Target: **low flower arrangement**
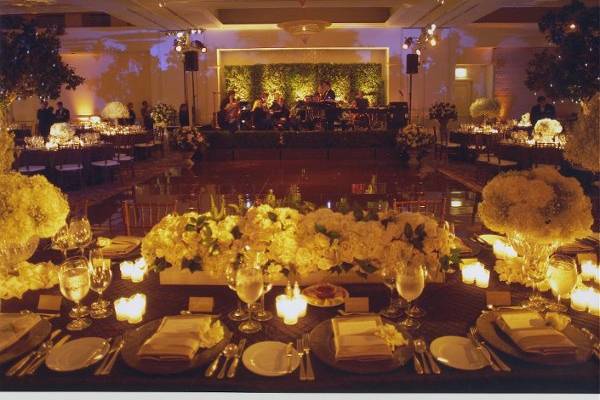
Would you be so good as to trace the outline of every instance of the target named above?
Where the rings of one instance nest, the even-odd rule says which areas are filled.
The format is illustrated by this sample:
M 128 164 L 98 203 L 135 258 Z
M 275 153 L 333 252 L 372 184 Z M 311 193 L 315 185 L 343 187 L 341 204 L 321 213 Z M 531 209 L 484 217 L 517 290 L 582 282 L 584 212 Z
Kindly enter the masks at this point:
M 563 131 L 563 127 L 558 120 L 548 118 L 544 118 L 537 121 L 534 128 L 534 140 L 539 143 L 556 143 L 560 142 L 559 134 Z
M 13 298 L 21 299 L 24 293 L 30 290 L 36 290 L 50 288 L 58 284 L 58 269 L 56 265 L 49 263 L 32 264 L 28 262 L 23 262 L 18 266 L 17 275 L 9 274 L 0 267 L 0 299 L 5 300 Z
M 469 109 L 471 117 L 474 118 L 484 117 L 484 119 L 490 119 L 498 117 L 500 110 L 500 103 L 496 99 L 490 98 L 478 98 L 471 104 Z
M 522 115 L 518 123 L 517 124 L 518 127 L 530 127 L 532 126 L 530 117 L 530 113 L 526 113 Z
M 398 145 L 411 148 L 416 149 L 431 145 L 435 142 L 435 136 L 430 132 L 424 128 L 419 126 L 415 124 L 409 124 L 405 127 L 397 134 L 396 139 Z
M 322 271 L 338 273 L 353 271 L 364 277 L 376 271 L 382 265 L 394 265 L 401 262 L 416 267 L 424 264 L 433 273 L 449 263 L 453 255 L 451 234 L 439 225 L 435 219 L 421 214 L 389 211 L 383 212 L 357 210 L 338 212 L 325 208 L 314 210 L 264 204 L 244 210 L 235 215 L 213 212 L 201 214 L 195 212 L 167 216 L 154 227 L 142 241 L 142 256 L 159 271 L 169 268 L 204 271 L 215 277 L 223 277 L 227 266 L 239 261 L 241 254 L 261 265 L 274 278 L 293 271 L 303 276 Z
M 590 199 L 584 193 L 577 179 L 565 177 L 553 168 L 545 166 L 526 171 L 512 171 L 500 174 L 491 180 L 483 189 L 483 200 L 478 211 L 484 224 L 493 231 L 509 235 L 518 234 L 540 243 L 569 243 L 590 234 L 593 222 Z
M 129 118 L 129 111 L 126 106 L 122 103 L 117 101 L 113 101 L 106 104 L 101 113 L 102 118 L 110 120 L 117 120 L 123 118 Z
M 186 151 L 194 151 L 205 148 L 209 147 L 209 143 L 203 133 L 199 131 L 196 127 L 187 127 L 187 126 L 178 129 L 175 133 L 174 137 L 176 146 L 178 149 Z
M 75 136 L 75 132 L 73 128 L 67 123 L 56 123 L 51 126 L 49 134 L 49 141 L 54 144 L 59 145 L 66 145 L 72 142 Z
M 445 102 L 435 102 L 429 109 L 429 119 L 436 120 L 441 124 L 446 123 L 451 120 L 457 120 L 457 115 L 456 106 L 453 104 Z
M 565 153 L 565 158 L 574 164 L 579 165 L 591 171 L 596 172 L 600 171 L 600 105 L 600 94 L 596 94 L 592 99 L 582 105 L 581 111 L 575 124 L 572 130 L 570 130 L 566 138 Z
M 170 105 L 163 103 L 159 103 L 151 109 L 151 117 L 157 127 L 165 127 L 169 125 L 173 125 L 175 122 L 176 114 L 176 110 Z

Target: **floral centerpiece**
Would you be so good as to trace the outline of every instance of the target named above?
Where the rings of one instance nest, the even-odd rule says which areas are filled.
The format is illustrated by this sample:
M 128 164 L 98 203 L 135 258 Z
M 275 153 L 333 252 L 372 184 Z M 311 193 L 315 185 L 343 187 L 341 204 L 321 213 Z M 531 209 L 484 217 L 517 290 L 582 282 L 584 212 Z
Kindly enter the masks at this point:
M 437 120 L 440 126 L 440 132 L 443 137 L 446 137 L 447 133 L 447 127 L 449 120 L 457 120 L 457 115 L 456 106 L 453 104 L 445 102 L 435 102 L 429 109 L 429 119 Z
M 167 104 L 163 103 L 159 103 L 155 106 L 154 106 L 151 112 L 151 117 L 157 127 L 166 127 L 170 125 L 174 124 L 176 116 L 176 110 L 171 106 Z
M 56 123 L 51 126 L 49 134 L 49 141 L 56 145 L 66 145 L 72 142 L 75 136 L 75 132 L 71 126 L 67 123 L 61 122 L 63 123 Z
M 483 200 L 479 208 L 479 214 L 484 224 L 493 231 L 506 234 L 510 243 L 524 259 L 523 268 L 534 288 L 534 292 L 531 298 L 532 303 L 539 302 L 539 297 L 535 292 L 536 286 L 545 280 L 549 257 L 560 245 L 587 236 L 593 223 L 590 200 L 584 194 L 580 184 L 576 179 L 564 177 L 552 167 L 540 167 L 527 171 L 513 171 L 500 174 L 491 180 L 483 189 Z
M 24 293 L 29 290 L 36 290 L 50 288 L 58 284 L 58 268 L 51 263 L 32 264 L 28 262 L 22 262 L 17 266 L 15 274 L 11 274 L 6 270 L 0 269 L 0 299 L 5 300 L 13 298 L 21 299 Z
M 600 172 L 600 94 L 596 94 L 592 99 L 582 104 L 581 111 L 575 124 L 572 130 L 568 132 L 565 148 L 565 158 L 574 164 L 579 165 L 593 172 Z
M 185 151 L 195 151 L 200 149 L 204 149 L 210 145 L 201 131 L 194 127 L 185 126 L 180 128 L 176 131 L 174 136 L 175 144 L 177 148 Z
M 469 110 L 472 118 L 478 118 L 483 117 L 485 123 L 487 119 L 492 119 L 498 117 L 500 110 L 500 103 L 496 99 L 490 98 L 477 98 L 470 106 Z
M 530 113 L 526 113 L 522 115 L 518 123 L 517 124 L 518 127 L 530 127 L 532 126 L 530 117 Z
M 554 143 L 560 141 L 559 135 L 563 130 L 562 126 L 558 120 L 548 118 L 544 118 L 537 121 L 534 128 L 534 140 L 539 143 Z
M 101 113 L 102 118 L 115 121 L 115 123 L 120 119 L 129 117 L 129 111 L 126 106 L 122 103 L 117 101 L 113 101 L 106 104 Z
M 408 159 L 408 150 L 411 149 L 415 150 L 416 154 L 416 158 L 419 164 L 427 152 L 427 147 L 435 143 L 435 135 L 426 129 L 415 124 L 409 124 L 397 133 L 396 138 L 396 142 L 397 146 L 403 154 L 403 158 Z

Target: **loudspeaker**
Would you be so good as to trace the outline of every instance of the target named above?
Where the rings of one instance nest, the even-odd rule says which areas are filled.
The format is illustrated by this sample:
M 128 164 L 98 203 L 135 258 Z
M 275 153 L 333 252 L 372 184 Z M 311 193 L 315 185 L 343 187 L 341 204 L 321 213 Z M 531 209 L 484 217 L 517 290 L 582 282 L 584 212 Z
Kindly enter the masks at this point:
M 402 128 L 407 125 L 408 107 L 408 103 L 404 102 L 390 102 L 388 110 L 388 129 L 398 129 Z
M 407 54 L 406 57 L 406 73 L 409 74 L 414 74 L 418 73 L 419 59 L 419 55 L 417 54 Z
M 198 71 L 198 52 L 196 51 L 188 51 L 184 53 L 184 65 L 185 71 Z

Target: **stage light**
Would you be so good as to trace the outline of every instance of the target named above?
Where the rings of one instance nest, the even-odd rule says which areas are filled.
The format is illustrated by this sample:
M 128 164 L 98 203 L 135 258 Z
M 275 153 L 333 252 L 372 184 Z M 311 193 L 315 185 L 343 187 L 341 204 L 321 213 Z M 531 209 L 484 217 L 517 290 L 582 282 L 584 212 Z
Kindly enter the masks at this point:
M 571 30 L 575 30 L 577 27 L 578 26 L 574 23 L 571 23 L 569 26 L 569 27 Z
M 432 46 L 436 46 L 437 45 L 437 41 L 436 41 L 435 37 L 432 37 L 430 41 L 430 43 Z
M 408 44 L 406 43 L 405 42 L 402 46 L 402 48 L 406 50 L 407 49 L 409 48 Z
M 179 38 L 183 37 L 184 33 L 180 31 L 179 33 L 178 31 L 176 36 Z
M 177 52 L 181 52 L 182 50 L 182 46 L 178 45 L 175 47 L 175 49 Z
M 421 50 L 420 49 L 416 49 L 415 53 L 420 56 L 421 54 Z
M 455 70 L 455 79 L 466 79 L 468 75 L 468 73 L 467 68 L 463 67 L 456 67 Z

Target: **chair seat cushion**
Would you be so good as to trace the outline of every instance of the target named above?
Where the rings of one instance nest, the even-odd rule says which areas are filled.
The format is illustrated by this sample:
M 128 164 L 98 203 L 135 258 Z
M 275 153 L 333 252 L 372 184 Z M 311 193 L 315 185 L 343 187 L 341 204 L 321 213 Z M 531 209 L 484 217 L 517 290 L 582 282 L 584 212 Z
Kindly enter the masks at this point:
M 120 154 L 116 154 L 114 158 L 113 156 L 113 160 L 118 161 L 122 161 L 122 162 L 126 161 L 130 161 L 134 160 L 134 158 L 126 154 L 124 154 L 118 153 Z
M 121 164 L 117 161 L 113 160 L 99 160 L 101 161 L 97 161 L 91 162 L 91 165 L 99 167 L 114 167 L 119 165 Z
M 135 147 L 142 148 L 146 148 L 154 146 L 155 145 L 151 142 L 147 143 L 141 143 L 135 144 Z
M 79 164 L 61 164 L 54 167 L 59 171 L 78 171 L 83 169 L 83 165 Z
M 29 165 L 25 166 L 19 167 L 19 172 L 38 172 L 43 171 L 47 168 L 45 166 L 41 165 Z

